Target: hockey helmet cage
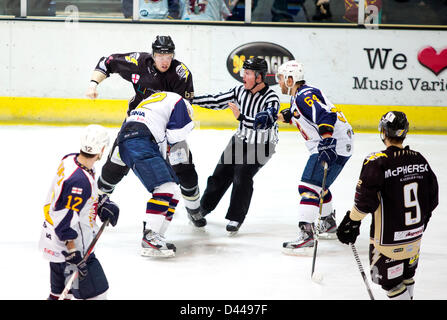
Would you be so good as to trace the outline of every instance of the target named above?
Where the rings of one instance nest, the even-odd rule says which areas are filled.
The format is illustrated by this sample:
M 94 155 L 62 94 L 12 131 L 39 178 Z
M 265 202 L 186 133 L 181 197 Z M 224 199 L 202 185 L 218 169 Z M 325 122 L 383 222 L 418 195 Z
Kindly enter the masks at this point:
M 88 154 L 96 155 L 101 153 L 104 147 L 107 147 L 109 144 L 109 135 L 104 127 L 96 124 L 92 124 L 87 126 L 82 132 L 80 140 L 81 144 L 81 148 L 80 150 Z
M 296 82 L 303 81 L 304 79 L 304 68 L 303 64 L 295 60 L 289 60 L 280 66 L 276 74 L 276 81 L 279 82 L 280 75 L 283 75 L 284 79 L 284 81 L 290 77 L 292 77 L 294 85 Z
M 383 115 L 379 123 L 378 129 L 381 134 L 385 135 L 385 137 L 394 138 L 405 139 L 407 133 L 409 129 L 409 123 L 405 114 L 405 113 L 397 111 L 390 111 Z
M 152 44 L 152 48 L 153 54 L 156 53 L 167 54 L 172 53 L 172 55 L 175 51 L 175 46 L 170 36 L 157 36 L 155 41 Z

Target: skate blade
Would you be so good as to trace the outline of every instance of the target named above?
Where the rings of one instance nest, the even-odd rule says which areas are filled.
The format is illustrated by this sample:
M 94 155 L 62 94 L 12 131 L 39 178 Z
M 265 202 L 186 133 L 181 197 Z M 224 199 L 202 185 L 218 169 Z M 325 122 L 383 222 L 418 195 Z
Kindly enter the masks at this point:
M 171 257 L 175 256 L 175 251 L 173 250 L 158 250 L 150 248 L 142 248 L 141 251 L 141 255 L 147 257 Z
M 238 234 L 238 231 L 226 231 L 228 232 L 228 236 L 232 237 Z
M 287 255 L 296 256 L 304 256 L 308 257 L 309 256 L 313 256 L 314 247 L 305 247 L 303 248 L 299 248 L 295 249 L 289 248 L 282 248 L 282 252 Z
M 333 240 L 337 239 L 337 237 L 336 233 L 322 233 L 318 235 L 318 238 L 322 240 Z
M 193 222 L 191 221 L 189 221 L 189 225 L 196 231 L 201 232 L 206 232 L 206 225 L 201 227 L 199 227 L 195 226 Z

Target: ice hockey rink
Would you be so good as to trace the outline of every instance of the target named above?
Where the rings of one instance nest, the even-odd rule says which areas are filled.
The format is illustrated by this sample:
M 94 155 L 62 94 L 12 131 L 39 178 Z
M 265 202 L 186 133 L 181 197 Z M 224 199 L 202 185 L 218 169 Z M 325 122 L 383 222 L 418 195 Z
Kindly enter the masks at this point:
M 181 201 L 167 233 L 167 239 L 178 247 L 175 258 L 161 259 L 142 257 L 139 253 L 142 234 L 142 219 L 150 196 L 131 171 L 116 188 L 111 199 L 119 204 L 121 210 L 117 227 L 107 227 L 97 244 L 96 255 L 102 264 L 109 281 L 108 299 L 164 300 L 368 300 L 369 296 L 350 248 L 335 240 L 319 241 L 316 269 L 324 278 L 320 284 L 311 281 L 312 257 L 287 256 L 281 252 L 282 242 L 294 239 L 297 235 L 297 205 L 299 201 L 297 186 L 309 154 L 298 131 L 280 131 L 280 140 L 273 158 L 255 177 L 254 192 L 250 209 L 245 222 L 236 236 L 229 236 L 225 229 L 227 222 L 225 216 L 229 200 L 228 191 L 216 210 L 207 217 L 208 224 L 203 232 L 190 225 Z M 81 127 L 33 126 L 0 126 L 0 135 L 2 144 L 0 193 L 2 197 L 2 222 L 0 226 L 0 251 L 2 255 L 0 266 L 0 300 L 43 300 L 49 295 L 49 265 L 37 249 L 43 219 L 43 204 L 52 179 L 62 156 L 79 150 L 78 144 Z M 447 136 L 414 134 L 410 131 L 406 143 L 426 157 L 437 176 L 440 188 L 440 202 L 423 237 L 419 265 L 415 279 L 415 300 L 438 300 L 447 298 L 447 260 L 446 239 L 447 211 L 445 203 Z M 356 133 L 355 138 L 354 153 L 339 177 L 331 187 L 338 223 L 352 206 L 355 188 L 363 159 L 367 154 L 384 148 L 377 133 Z M 202 130 L 193 131 L 188 139 L 199 176 L 201 192 L 234 130 Z M 368 216 L 362 223 L 361 232 L 356 245 L 374 295 L 377 300 L 386 300 L 385 292 L 369 279 L 368 250 L 369 227 L 371 220 Z M 108 128 L 112 142 L 119 128 Z M 98 173 L 105 159 L 95 165 Z

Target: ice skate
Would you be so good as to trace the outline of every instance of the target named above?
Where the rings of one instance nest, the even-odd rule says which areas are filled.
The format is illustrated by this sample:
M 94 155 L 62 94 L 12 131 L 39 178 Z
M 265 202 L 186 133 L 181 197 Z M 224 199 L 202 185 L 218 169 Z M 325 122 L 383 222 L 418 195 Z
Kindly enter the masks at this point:
M 203 228 L 207 223 L 206 219 L 203 217 L 206 215 L 203 210 L 200 207 L 196 209 L 192 209 L 186 208 L 188 216 L 189 219 L 194 226 L 198 228 Z
M 236 221 L 231 221 L 227 224 L 226 229 L 230 235 L 235 235 L 238 231 L 241 225 L 242 224 Z
M 148 257 L 170 257 L 175 256 L 176 248 L 174 244 L 166 242 L 163 236 L 151 230 L 144 230 L 142 241 L 142 246 L 141 255 Z
M 300 223 L 300 229 L 298 237 L 296 240 L 283 243 L 283 253 L 290 255 L 310 255 L 313 253 L 314 241 L 313 228 L 313 224 L 309 223 Z
M 330 215 L 321 218 L 320 222 L 317 227 L 318 235 L 319 239 L 328 240 L 332 240 L 337 239 L 336 233 L 337 229 L 337 226 L 335 218 L 335 209 Z

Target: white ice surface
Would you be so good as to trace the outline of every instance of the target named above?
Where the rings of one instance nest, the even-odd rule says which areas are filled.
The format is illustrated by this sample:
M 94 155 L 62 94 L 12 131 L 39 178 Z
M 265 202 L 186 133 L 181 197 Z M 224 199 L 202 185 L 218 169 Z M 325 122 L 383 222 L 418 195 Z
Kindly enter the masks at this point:
M 205 233 L 197 231 L 189 224 L 182 201 L 179 205 L 166 237 L 177 246 L 177 257 L 168 259 L 152 259 L 139 256 L 143 217 L 149 195 L 131 171 L 117 187 L 112 197 L 122 209 L 117 227 L 108 227 L 97 244 L 96 253 L 107 275 L 110 286 L 108 299 L 212 299 L 260 299 L 341 299 L 346 300 L 369 299 L 368 295 L 350 248 L 335 240 L 319 242 L 316 270 L 325 277 L 320 285 L 310 280 L 312 257 L 287 256 L 281 253 L 282 242 L 294 239 L 297 234 L 297 185 L 308 156 L 301 136 L 296 132 L 281 132 L 279 145 L 273 158 L 255 177 L 254 192 L 250 208 L 245 222 L 236 236 L 229 237 L 225 229 L 226 223 L 225 216 L 229 200 L 228 191 L 216 210 L 209 215 Z M 61 156 L 78 150 L 80 127 L 1 126 L 0 133 L 2 148 L 0 160 L 1 176 L 0 188 L 2 215 L 0 226 L 0 299 L 45 299 L 49 292 L 49 267 L 37 248 L 43 217 L 42 205 Z M 447 153 L 447 136 L 409 134 L 406 143 L 424 155 L 437 175 L 440 187 L 440 204 L 434 213 L 423 239 L 419 265 L 416 276 L 415 299 L 447 299 L 447 244 L 446 240 L 447 212 L 445 205 L 447 170 L 444 163 Z M 384 148 L 378 135 L 357 133 L 355 137 L 354 155 L 331 188 L 338 223 L 352 206 L 354 191 L 364 155 Z M 199 176 L 199 183 L 202 191 L 233 131 L 229 130 L 196 130 L 191 135 L 189 141 Z M 386 299 L 384 291 L 369 280 L 368 243 L 370 216 L 363 221 L 356 245 L 376 299 Z M 109 129 L 113 141 L 118 128 Z M 99 174 L 104 159 L 96 167 Z

